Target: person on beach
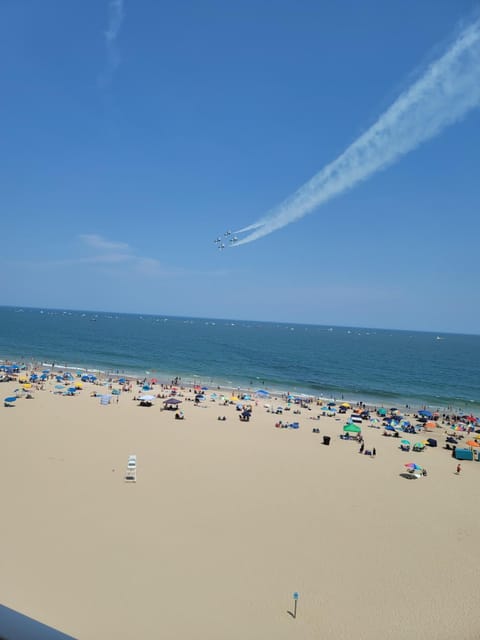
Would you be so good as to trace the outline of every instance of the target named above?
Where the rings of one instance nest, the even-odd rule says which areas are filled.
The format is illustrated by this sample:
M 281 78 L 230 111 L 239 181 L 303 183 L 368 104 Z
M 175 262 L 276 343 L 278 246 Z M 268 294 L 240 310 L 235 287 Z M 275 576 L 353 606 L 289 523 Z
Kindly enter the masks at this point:
M 459 475 L 461 471 L 461 465 L 459 462 L 456 469 L 456 474 Z
M 376 456 L 376 448 L 374 447 L 372 451 L 372 457 L 375 458 Z
M 364 444 L 362 441 L 360 448 L 359 453 L 362 454 L 364 450 Z

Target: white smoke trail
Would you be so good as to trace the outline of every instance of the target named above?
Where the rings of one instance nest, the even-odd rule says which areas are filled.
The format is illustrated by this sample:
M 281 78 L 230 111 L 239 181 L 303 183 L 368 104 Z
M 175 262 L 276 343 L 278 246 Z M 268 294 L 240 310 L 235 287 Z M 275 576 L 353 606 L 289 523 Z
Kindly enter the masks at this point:
M 108 24 L 105 33 L 105 41 L 107 52 L 107 68 L 101 80 L 102 84 L 106 84 L 111 80 L 114 73 L 120 63 L 120 56 L 117 45 L 117 39 L 119 35 L 125 15 L 124 8 L 124 4 L 123 0 L 110 0 L 108 7 Z
M 461 119 L 472 109 L 480 105 L 480 19 L 477 19 L 462 32 L 444 54 L 430 65 L 424 74 L 393 103 L 368 130 L 346 149 L 344 153 L 324 168 L 270 213 L 237 233 L 254 230 L 250 234 L 238 241 L 235 246 L 251 242 L 269 234 L 303 217 L 328 200 L 346 191 L 375 173 L 387 167 L 405 154 L 439 133 L 446 127 Z

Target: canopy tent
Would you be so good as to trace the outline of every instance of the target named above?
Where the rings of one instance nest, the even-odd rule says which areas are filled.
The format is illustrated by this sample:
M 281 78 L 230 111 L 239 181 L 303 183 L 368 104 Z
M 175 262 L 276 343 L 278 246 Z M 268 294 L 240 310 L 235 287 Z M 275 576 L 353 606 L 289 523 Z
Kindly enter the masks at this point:
M 349 424 L 351 423 L 347 424 L 343 427 L 343 431 L 347 433 L 360 433 L 362 428 L 355 424 Z

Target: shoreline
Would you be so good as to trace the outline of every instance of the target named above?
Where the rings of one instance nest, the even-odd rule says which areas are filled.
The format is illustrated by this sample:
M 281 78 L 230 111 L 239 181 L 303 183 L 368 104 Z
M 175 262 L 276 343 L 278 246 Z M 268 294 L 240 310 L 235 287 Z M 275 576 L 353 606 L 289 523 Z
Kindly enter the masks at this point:
M 178 385 L 183 387 L 208 386 L 210 390 L 221 390 L 229 393 L 254 394 L 257 389 L 265 389 L 272 397 L 281 398 L 290 395 L 328 402 L 332 401 L 338 403 L 347 402 L 354 406 L 363 404 L 370 409 L 395 407 L 409 412 L 424 409 L 441 412 L 448 412 L 458 414 L 480 413 L 480 404 L 473 401 L 469 403 L 465 401 L 464 406 L 456 406 L 452 404 L 436 403 L 429 399 L 422 402 L 420 398 L 393 397 L 386 395 L 381 398 L 372 394 L 356 394 L 345 391 L 334 394 L 326 392 L 320 394 L 310 387 L 300 387 L 292 386 L 288 389 L 282 389 L 261 381 L 256 385 L 247 384 L 246 377 L 238 380 L 239 384 L 235 385 L 233 381 L 223 380 L 212 375 L 205 375 L 186 373 L 175 374 L 163 372 L 156 369 L 139 371 L 123 369 L 102 369 L 95 366 L 89 366 L 84 363 L 80 366 L 70 363 L 48 362 L 44 359 L 21 360 L 2 357 L 0 361 L 0 367 L 15 363 L 28 370 L 38 372 L 42 367 L 52 369 L 56 371 L 77 372 L 84 374 L 94 374 L 101 378 L 103 383 L 111 382 L 116 378 L 126 377 L 130 380 L 148 379 L 157 378 L 158 384 L 171 385 L 173 380 L 178 379 Z

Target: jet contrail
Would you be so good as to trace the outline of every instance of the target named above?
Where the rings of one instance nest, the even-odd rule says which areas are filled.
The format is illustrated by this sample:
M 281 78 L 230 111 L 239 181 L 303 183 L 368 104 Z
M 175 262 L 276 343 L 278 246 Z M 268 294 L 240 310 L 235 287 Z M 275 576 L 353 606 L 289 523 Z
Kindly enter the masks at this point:
M 441 132 L 444 128 L 460 120 L 472 109 L 480 105 L 480 18 L 464 29 L 442 56 L 431 63 L 423 75 L 397 98 L 372 126 L 354 142 L 335 160 L 326 166 L 292 195 L 256 222 L 235 233 L 253 232 L 236 242 L 235 246 L 251 242 L 269 234 L 303 217 L 330 199 L 348 190 L 377 172 L 385 168 L 410 151 Z
M 117 39 L 119 35 L 125 15 L 124 6 L 124 0 L 109 0 L 108 7 L 108 22 L 107 29 L 104 34 L 107 53 L 107 66 L 103 75 L 100 79 L 101 84 L 106 85 L 112 80 L 113 75 L 120 63 L 120 56 L 117 45 Z

